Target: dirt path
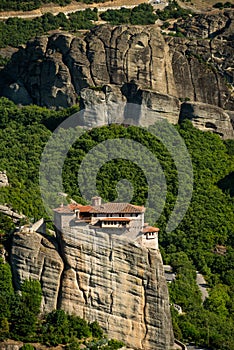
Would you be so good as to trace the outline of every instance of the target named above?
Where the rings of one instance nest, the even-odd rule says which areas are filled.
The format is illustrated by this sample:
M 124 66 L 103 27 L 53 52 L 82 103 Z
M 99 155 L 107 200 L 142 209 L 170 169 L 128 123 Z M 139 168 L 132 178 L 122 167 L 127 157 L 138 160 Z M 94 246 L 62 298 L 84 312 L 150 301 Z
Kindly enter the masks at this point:
M 68 14 L 76 11 L 83 10 L 87 8 L 97 8 L 101 9 L 106 8 L 104 9 L 117 8 L 123 6 L 129 7 L 133 7 L 142 3 L 148 3 L 148 0 L 113 0 L 102 3 L 94 4 L 87 4 L 74 2 L 67 6 L 61 7 L 60 6 L 48 5 L 36 10 L 24 12 L 20 11 L 12 11 L 0 12 L 0 19 L 4 20 L 5 19 L 12 17 L 28 18 L 32 18 L 39 17 L 48 12 L 49 12 L 55 15 L 61 12 Z

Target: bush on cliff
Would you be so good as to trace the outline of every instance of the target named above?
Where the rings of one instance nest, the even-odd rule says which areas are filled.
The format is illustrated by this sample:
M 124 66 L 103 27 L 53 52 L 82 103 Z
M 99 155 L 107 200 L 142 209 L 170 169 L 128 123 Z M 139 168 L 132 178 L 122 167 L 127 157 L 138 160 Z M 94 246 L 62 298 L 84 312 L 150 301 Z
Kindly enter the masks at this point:
M 20 349 L 21 350 L 35 350 L 34 346 L 30 344 L 27 343 L 23 345 Z

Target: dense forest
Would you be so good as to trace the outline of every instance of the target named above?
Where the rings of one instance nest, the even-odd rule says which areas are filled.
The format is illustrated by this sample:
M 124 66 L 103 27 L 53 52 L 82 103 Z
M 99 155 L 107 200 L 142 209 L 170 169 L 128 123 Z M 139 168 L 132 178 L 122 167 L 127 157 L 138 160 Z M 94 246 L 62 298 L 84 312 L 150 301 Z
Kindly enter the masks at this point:
M 234 228 L 233 203 L 234 141 L 222 141 L 218 135 L 202 132 L 194 128 L 188 120 L 175 127 L 184 140 L 192 160 L 194 175 L 194 186 L 192 199 L 186 215 L 176 230 L 170 233 L 166 232 L 165 228 L 175 203 L 178 190 L 177 171 L 170 153 L 154 134 L 153 129 L 145 130 L 133 126 L 127 127 L 119 125 L 106 126 L 86 132 L 72 146 L 67 156 L 63 170 L 63 183 L 65 191 L 77 201 L 82 201 L 77 183 L 77 176 L 79 165 L 91 149 L 102 141 L 119 138 L 133 139 L 148 148 L 158 159 L 163 169 L 167 182 L 167 194 L 165 207 L 156 224 L 160 229 L 160 247 L 165 264 L 170 262 L 177 274 L 177 278 L 170 286 L 171 301 L 181 306 L 184 313 L 180 315 L 172 309 L 174 329 L 176 337 L 184 341 L 190 341 L 219 350 L 232 350 L 234 346 L 233 334 L 234 328 L 234 261 L 233 236 Z M 41 153 L 52 132 L 60 122 L 76 111 L 78 106 L 57 112 L 36 106 L 18 107 L 5 98 L 0 98 L 0 126 L 0 147 L 1 160 L 0 171 L 6 170 L 11 185 L 0 189 L 0 203 L 7 203 L 15 209 L 25 214 L 31 222 L 47 215 L 43 206 L 38 185 Z M 130 161 L 118 159 L 106 163 L 100 170 L 97 177 L 97 187 L 101 196 L 106 200 L 114 200 L 117 196 L 116 185 L 120 179 L 126 179 L 131 182 L 134 189 L 132 203 L 144 205 L 148 192 L 147 182 L 141 170 Z M 209 298 L 202 304 L 199 290 L 195 282 L 196 269 L 203 273 L 210 286 Z M 1 240 L 7 247 L 9 235 L 13 228 L 13 224 L 1 214 L 0 219 Z M 17 338 L 14 332 L 6 325 L 12 311 L 6 310 L 0 314 L 4 316 L 2 320 L 12 337 Z M 6 305 L 3 287 L 0 297 L 1 304 Z M 217 245 L 225 248 L 223 255 L 217 252 Z M 5 263 L 2 269 L 9 269 Z M 74 132 L 74 130 L 67 130 L 63 132 Z M 165 139 L 171 135 L 164 135 Z M 13 293 L 12 286 L 9 290 Z

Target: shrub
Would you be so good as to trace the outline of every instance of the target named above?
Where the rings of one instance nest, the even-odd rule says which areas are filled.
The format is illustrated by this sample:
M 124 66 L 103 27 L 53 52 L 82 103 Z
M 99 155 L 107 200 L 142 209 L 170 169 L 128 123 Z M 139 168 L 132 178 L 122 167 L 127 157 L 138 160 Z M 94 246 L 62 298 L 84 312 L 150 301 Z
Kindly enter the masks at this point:
M 27 344 L 25 344 L 19 349 L 22 350 L 35 350 L 34 346 L 30 344 L 25 343 Z

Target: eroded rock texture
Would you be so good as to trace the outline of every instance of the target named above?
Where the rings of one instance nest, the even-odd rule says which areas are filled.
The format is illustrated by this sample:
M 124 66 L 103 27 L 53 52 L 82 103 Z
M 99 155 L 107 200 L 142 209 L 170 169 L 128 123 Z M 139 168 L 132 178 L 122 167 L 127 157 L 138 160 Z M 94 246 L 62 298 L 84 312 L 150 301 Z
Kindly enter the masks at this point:
M 194 126 L 201 130 L 206 131 L 211 131 L 225 138 L 232 139 L 234 138 L 234 131 L 232 127 L 230 127 L 231 121 L 231 116 L 222 109 L 216 106 L 200 103 L 192 102 L 194 103 L 187 102 L 182 104 L 181 109 L 180 117 L 180 121 L 183 121 L 185 119 L 190 119 Z
M 77 230 L 71 229 L 65 231 L 59 236 L 61 258 L 56 250 L 40 234 L 34 233 L 24 235 L 19 233 L 14 236 L 12 252 L 12 264 L 14 276 L 18 284 L 24 279 L 29 277 L 41 280 L 44 299 L 44 310 L 52 310 L 56 304 L 69 313 L 74 313 L 90 321 L 97 320 L 103 328 L 109 337 L 123 340 L 127 346 L 136 349 L 169 350 L 173 344 L 173 337 L 169 305 L 167 284 L 164 275 L 160 252 L 155 250 L 148 250 L 114 235 L 109 235 L 97 229 L 95 230 L 84 227 Z M 64 270 L 60 274 L 64 262 Z
M 145 127 L 155 124 L 158 120 L 166 118 L 170 123 L 177 124 L 179 120 L 180 108 L 180 103 L 178 99 L 171 95 L 159 93 L 155 91 L 142 89 L 134 83 L 127 83 L 120 87 L 112 84 L 106 85 L 99 91 L 89 88 L 82 89 L 80 97 L 81 97 L 81 104 L 83 108 L 83 112 L 77 114 L 78 122 L 79 125 L 91 128 L 97 126 L 107 125 L 115 123 L 120 124 L 127 124 Z
M 103 86 L 102 90 L 97 90 L 90 88 L 84 88 L 81 92 L 81 104 L 83 108 L 82 112 L 77 113 L 77 124 L 83 127 L 90 128 L 103 125 L 116 124 L 133 125 L 147 127 L 154 124 L 161 119 L 166 119 L 171 123 L 176 124 L 181 122 L 185 119 L 190 119 L 195 127 L 203 131 L 210 131 L 219 135 L 225 139 L 234 139 L 233 120 L 233 112 L 224 110 L 216 106 L 199 102 L 187 102 L 181 103 L 179 99 L 173 96 L 167 94 L 163 94 L 150 90 L 142 89 L 134 83 L 127 83 L 120 87 L 111 84 Z
M 12 61 L 4 72 L 4 82 L 2 86 L 2 93 L 10 96 L 11 89 L 14 96 L 22 94 L 24 101 L 27 100 L 26 91 L 28 95 L 28 102 L 32 101 L 37 104 L 48 106 L 67 106 L 75 102 L 82 88 L 90 86 L 101 86 L 108 83 L 120 85 L 133 80 L 144 89 L 151 89 L 163 94 L 167 94 L 179 97 L 187 97 L 193 100 L 216 105 L 230 109 L 234 102 L 223 78 L 224 71 L 231 77 L 233 73 L 231 69 L 233 53 L 231 27 L 233 23 L 231 12 L 218 19 L 202 15 L 194 17 L 188 30 L 186 23 L 182 23 L 189 38 L 180 38 L 164 37 L 157 26 L 121 26 L 115 27 L 107 25 L 96 27 L 82 37 L 77 37 L 67 34 L 55 34 L 50 37 L 43 37 L 31 41 L 17 53 L 13 55 Z M 217 63 L 217 70 L 213 69 L 207 63 Z M 211 28 L 211 23 L 216 23 L 217 30 Z M 198 29 L 202 21 L 204 29 Z M 200 36 L 198 41 L 198 32 Z
M 14 233 L 11 255 L 11 263 L 15 286 L 18 290 L 23 281 L 30 278 L 39 280 L 41 284 L 43 292 L 42 311 L 48 312 L 57 308 L 57 301 L 60 285 L 60 280 L 63 269 L 63 261 L 58 252 L 56 241 L 51 241 L 37 233 Z
M 147 107 L 149 118 L 142 123 L 150 125 L 155 116 L 166 117 L 173 123 L 177 122 L 180 114 L 177 110 L 180 104 L 179 100 L 203 103 L 220 107 L 226 110 L 232 111 L 234 106 L 233 85 L 233 10 L 213 15 L 197 15 L 187 20 L 181 20 L 176 25 L 185 36 L 181 37 L 162 36 L 159 26 L 113 26 L 107 25 L 97 26 L 89 32 L 78 37 L 69 34 L 58 33 L 48 37 L 44 36 L 31 41 L 12 56 L 12 60 L 0 75 L 0 94 L 8 97 L 18 103 L 25 104 L 33 103 L 51 108 L 66 107 L 78 102 L 78 96 L 82 97 L 84 106 L 90 105 L 91 101 L 97 104 L 116 101 L 130 101 Z M 111 93 L 107 91 L 94 94 L 82 89 L 90 87 L 97 89 L 105 85 L 111 86 Z M 134 82 L 138 87 L 138 96 L 132 89 L 126 89 L 126 85 Z M 95 126 L 95 119 L 90 115 L 89 120 L 86 126 Z M 161 110 L 162 100 L 165 104 Z M 102 117 L 96 118 L 100 121 Z

